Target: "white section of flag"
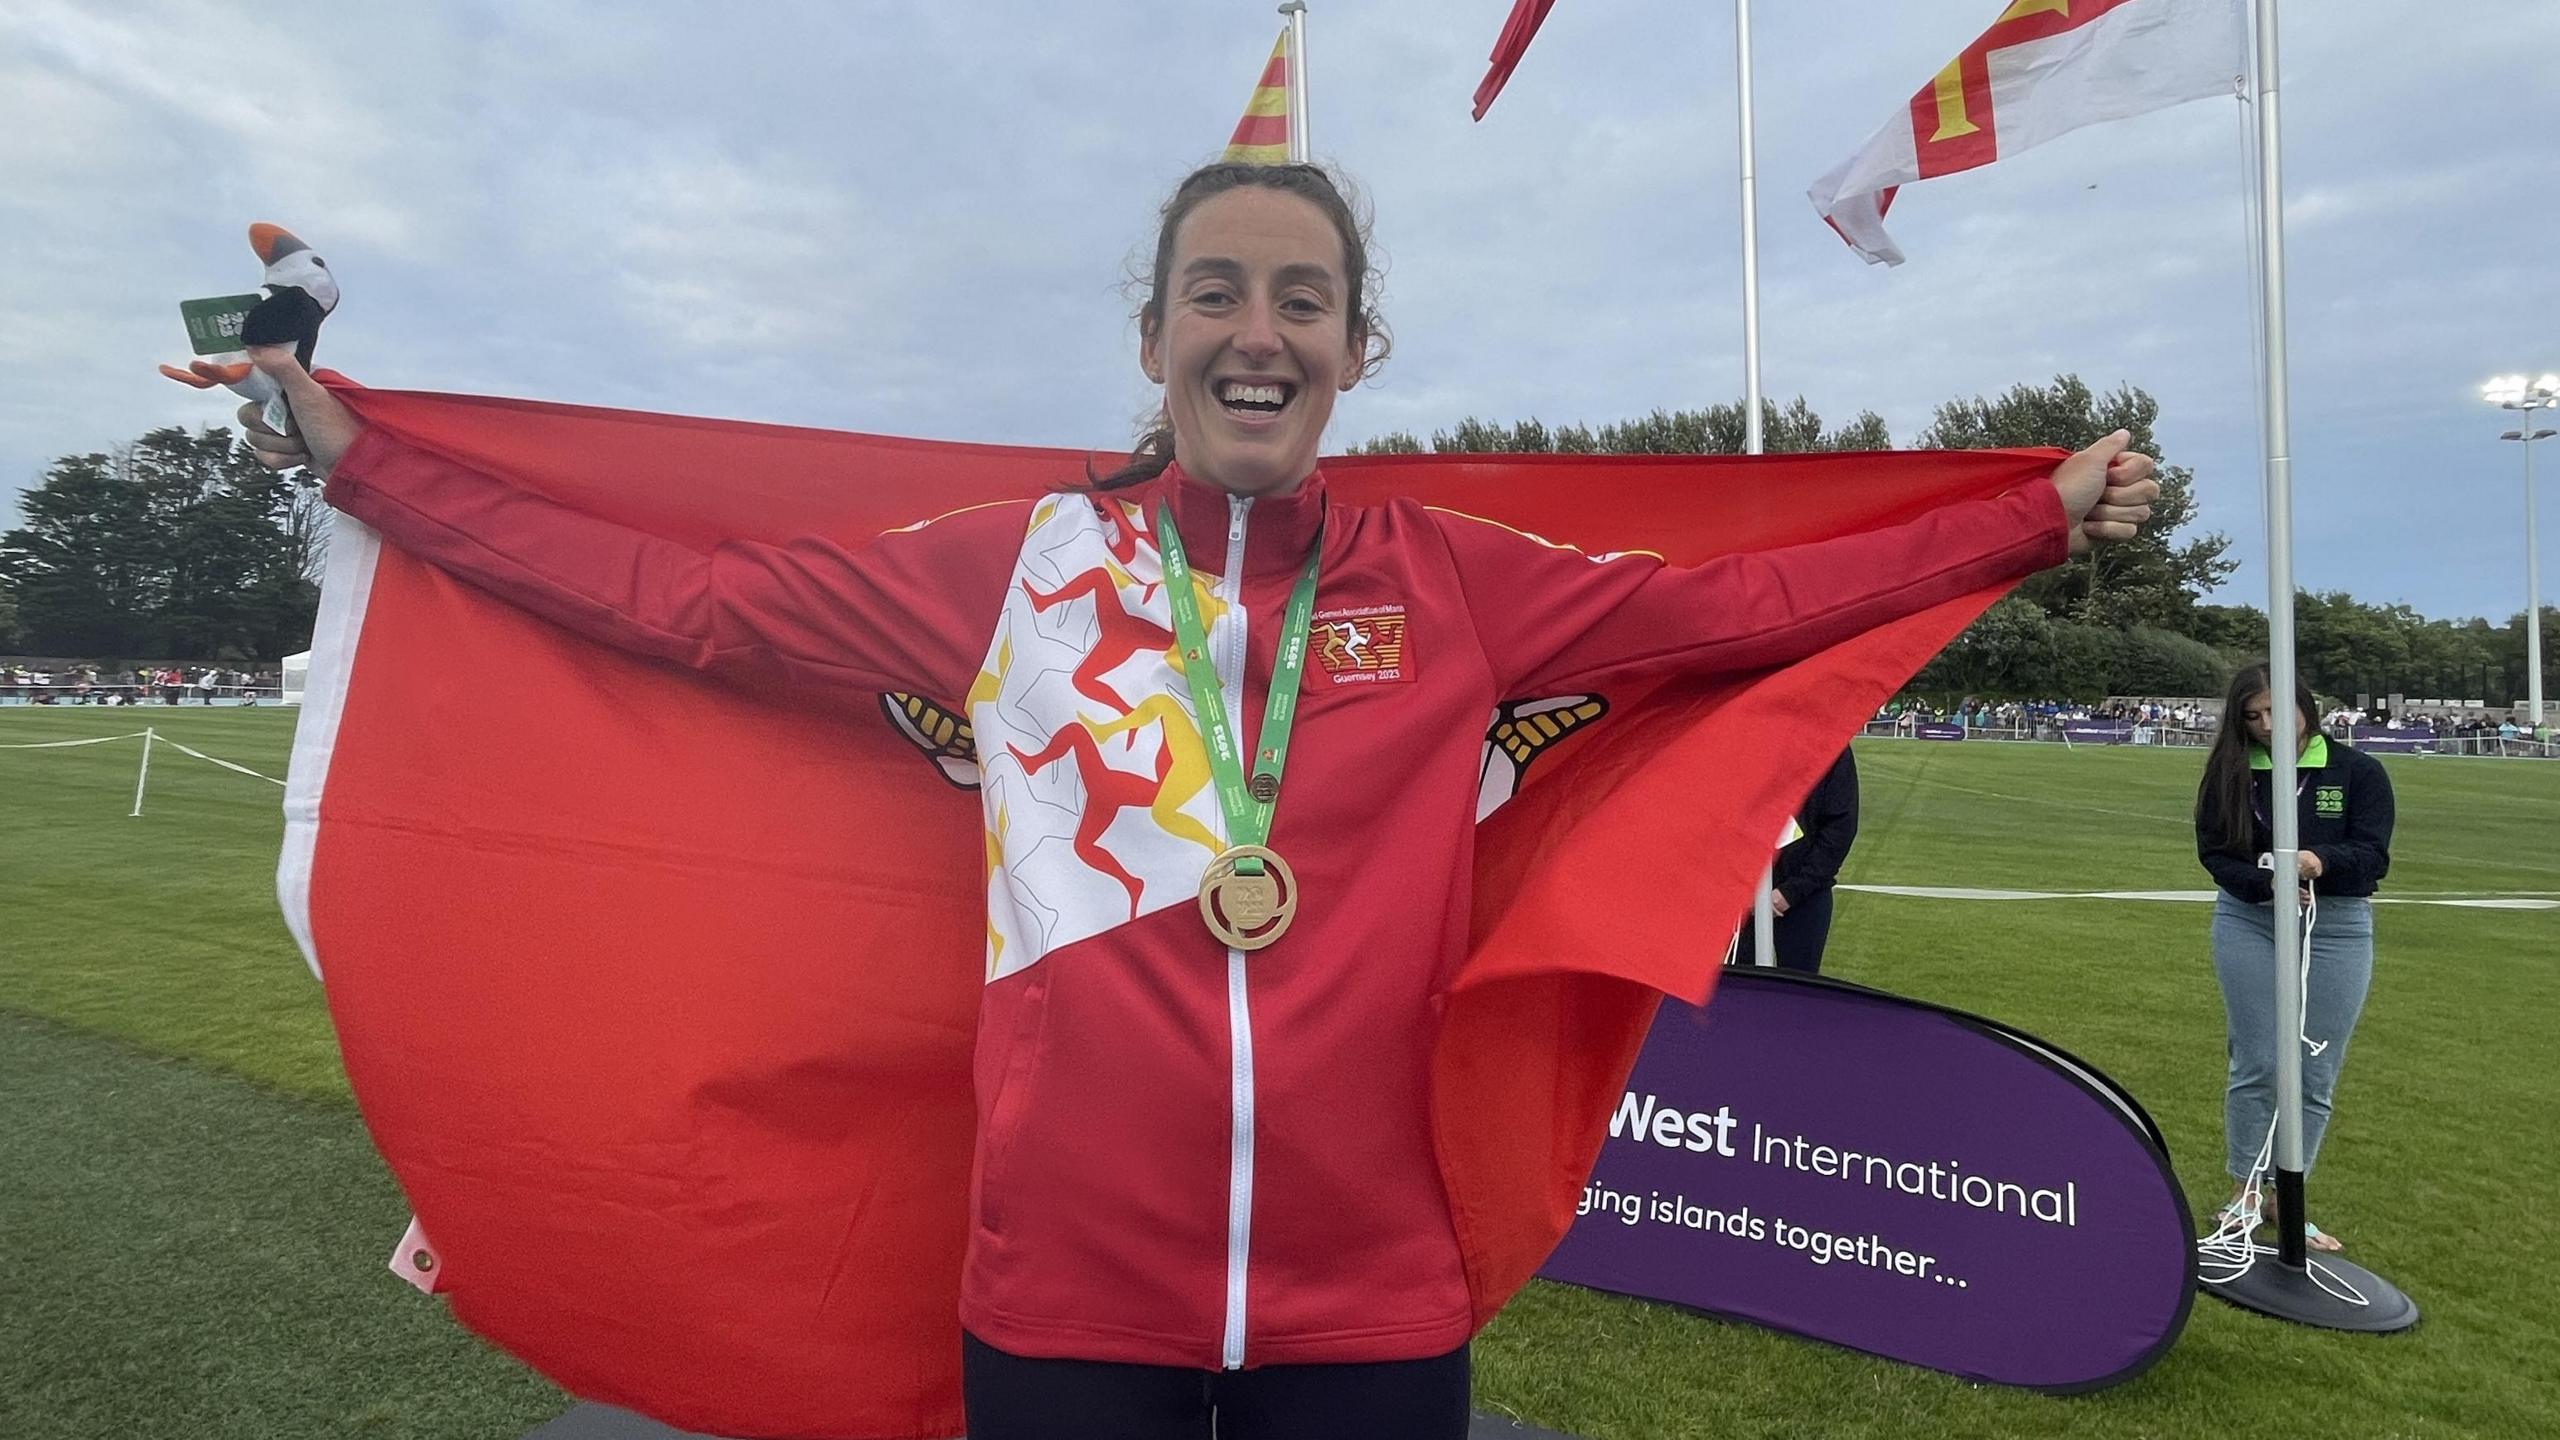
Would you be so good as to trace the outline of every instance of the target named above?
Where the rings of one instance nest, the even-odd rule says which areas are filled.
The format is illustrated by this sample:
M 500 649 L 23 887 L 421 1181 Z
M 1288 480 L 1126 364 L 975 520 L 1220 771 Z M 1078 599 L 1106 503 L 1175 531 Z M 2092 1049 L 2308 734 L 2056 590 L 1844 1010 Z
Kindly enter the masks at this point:
M 2083 125 L 2123 118 L 2199 98 L 2237 93 L 2247 67 L 2245 0 L 2130 0 L 2073 29 L 1993 50 L 1986 56 L 1999 158 L 2007 158 Z M 1904 104 L 1859 150 L 1814 183 L 1808 194 L 1815 207 L 1869 263 L 1900 264 L 1904 256 L 1883 228 L 1882 191 L 1921 179 L 1909 103 Z

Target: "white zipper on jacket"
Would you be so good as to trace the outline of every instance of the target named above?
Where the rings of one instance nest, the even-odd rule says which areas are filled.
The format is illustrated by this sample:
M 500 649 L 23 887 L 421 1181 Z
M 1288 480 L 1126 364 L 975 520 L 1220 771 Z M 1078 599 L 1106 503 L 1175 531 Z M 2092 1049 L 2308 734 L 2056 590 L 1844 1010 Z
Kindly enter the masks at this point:
M 1248 1252 L 1253 1191 L 1254 1139 L 1254 1057 L 1246 983 L 1246 956 L 1232 947 L 1227 954 L 1227 985 L 1230 1034 L 1231 1140 L 1225 1314 L 1221 1361 L 1223 1369 L 1242 1369 L 1245 1356 Z M 1242 744 L 1247 646 L 1243 588 L 1249 498 L 1229 495 L 1230 523 L 1227 538 L 1226 572 L 1220 583 L 1221 598 L 1226 602 L 1226 630 L 1214 656 L 1231 728 Z

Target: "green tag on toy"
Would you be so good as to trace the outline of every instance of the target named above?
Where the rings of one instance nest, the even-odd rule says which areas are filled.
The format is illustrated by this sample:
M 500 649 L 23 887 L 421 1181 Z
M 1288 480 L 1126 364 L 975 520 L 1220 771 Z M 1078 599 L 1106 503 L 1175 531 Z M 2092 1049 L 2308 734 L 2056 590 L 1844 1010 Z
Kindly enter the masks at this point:
M 241 336 L 246 316 L 262 297 L 251 294 L 184 300 L 180 305 L 193 353 L 199 355 L 239 352 L 243 348 Z

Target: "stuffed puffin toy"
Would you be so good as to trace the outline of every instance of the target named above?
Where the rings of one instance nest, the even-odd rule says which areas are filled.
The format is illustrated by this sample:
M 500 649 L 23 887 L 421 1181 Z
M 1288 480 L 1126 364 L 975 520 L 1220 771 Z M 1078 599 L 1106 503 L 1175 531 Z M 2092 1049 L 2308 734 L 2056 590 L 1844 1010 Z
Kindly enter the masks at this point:
M 341 298 L 337 283 L 323 260 L 296 236 L 279 226 L 261 222 L 248 228 L 249 242 L 265 266 L 261 283 L 266 293 L 245 317 L 241 337 L 243 345 L 290 344 L 305 370 L 310 368 L 319 328 Z M 168 377 L 201 390 L 222 385 L 262 406 L 268 424 L 281 431 L 291 431 L 290 417 L 278 388 L 243 356 L 192 360 L 185 369 L 163 364 L 158 369 Z

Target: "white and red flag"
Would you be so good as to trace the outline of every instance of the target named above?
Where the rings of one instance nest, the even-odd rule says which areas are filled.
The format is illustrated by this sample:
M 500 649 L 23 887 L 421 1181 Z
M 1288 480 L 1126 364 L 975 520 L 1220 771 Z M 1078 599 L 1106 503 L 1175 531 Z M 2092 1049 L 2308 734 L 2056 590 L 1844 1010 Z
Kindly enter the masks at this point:
M 1900 185 L 1989 164 L 2091 123 L 2122 118 L 2199 98 L 2236 93 L 2247 66 L 2243 0 L 2010 0 L 1994 23 L 1927 83 L 1853 155 L 1816 181 L 1808 193 L 1817 211 L 1869 263 L 1898 264 L 1905 258 L 1883 228 L 1882 219 Z
M 360 1110 L 417 1216 L 400 1268 L 463 1321 L 580 1396 L 642 1411 L 691 1433 L 845 1439 L 955 1435 L 962 1429 L 959 1306 L 974 1153 L 973 1035 L 988 982 L 990 844 L 974 725 L 960 695 L 885 694 L 877 704 L 795 701 L 779 670 L 726 686 L 662 659 L 667 632 L 629 629 L 620 649 L 517 609 L 339 515 L 293 762 L 278 893 L 325 991 Z M 1543 1262 L 1572 1218 L 1617 1096 L 1665 993 L 1703 1002 L 1724 952 L 1701 944 L 1742 913 L 1778 828 L 1864 719 L 2006 588 L 2000 585 L 1852 635 L 1795 664 L 1594 693 L 1507 696 L 1486 733 L 1465 962 L 1435 982 L 1430 1144 L 1456 1225 L 1474 1324 L 1484 1323 Z M 505 400 L 343 388 L 371 432 L 475 468 L 502 484 L 707 554 L 732 538 L 853 544 L 965 506 L 1078 502 L 1083 452 L 929 442 Z M 1342 505 L 1445 504 L 1597 554 L 1642 547 L 1680 565 L 1851 534 L 2040 481 L 2059 454 L 2012 450 L 1755 457 L 1393 456 L 1327 459 L 1328 493 Z M 1440 653 L 1400 602 L 1323 609 L 1308 686 L 1381 694 Z M 505 675 L 507 718 L 456 700 L 456 675 Z M 1668 877 L 1629 858 L 1679 854 Z

